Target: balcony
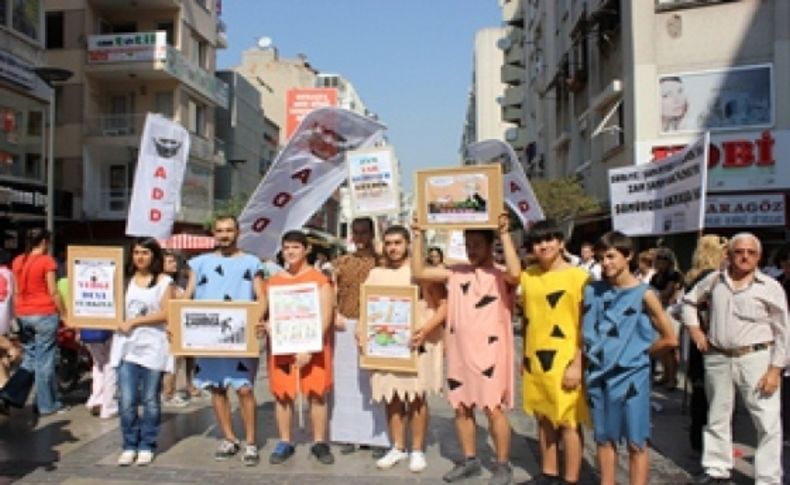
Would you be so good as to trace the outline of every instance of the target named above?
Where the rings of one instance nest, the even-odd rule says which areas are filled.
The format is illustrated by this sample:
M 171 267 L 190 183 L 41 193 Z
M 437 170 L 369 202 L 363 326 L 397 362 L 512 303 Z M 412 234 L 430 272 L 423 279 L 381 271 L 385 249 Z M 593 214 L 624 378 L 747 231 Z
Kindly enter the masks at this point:
M 504 64 L 501 68 L 501 81 L 506 84 L 511 85 L 518 85 L 524 83 L 525 73 L 525 69 L 522 67 L 515 66 L 508 64 Z
M 525 85 L 519 85 L 515 86 L 508 86 L 504 91 L 504 95 L 497 99 L 502 107 L 520 106 L 524 103 L 526 96 L 526 90 Z
M 528 139 L 527 134 L 527 127 L 521 127 L 517 128 L 515 127 L 511 127 L 506 130 L 505 135 L 505 140 L 516 150 L 522 150 L 526 148 Z
M 519 106 L 510 106 L 502 108 L 502 119 L 507 122 L 513 123 L 520 124 L 522 117 L 523 109 Z
M 194 133 L 190 133 L 190 148 L 189 153 L 191 157 L 205 161 L 213 161 L 215 153 L 214 154 L 215 149 L 213 141 Z
M 131 77 L 144 80 L 175 79 L 191 88 L 215 104 L 226 109 L 229 101 L 229 89 L 226 83 L 190 60 L 174 47 L 167 44 L 164 31 L 88 36 L 88 44 L 86 74 L 96 79 L 107 81 L 125 80 Z
M 104 11 L 111 11 L 137 9 L 143 10 L 169 10 L 180 9 L 182 4 L 182 0 L 90 0 L 90 4 L 97 10 Z
M 525 51 L 522 43 L 518 43 L 511 46 L 504 54 L 504 63 L 511 65 L 519 66 L 523 67 L 525 64 Z
M 217 27 L 216 40 L 218 49 L 223 49 L 228 47 L 227 28 L 226 24 L 221 19 L 217 19 Z
M 511 25 L 523 25 L 524 19 L 524 12 L 522 0 L 508 0 L 503 3 L 502 8 L 504 22 Z
M 91 117 L 87 117 L 83 126 L 85 136 L 91 137 L 112 138 L 139 136 L 142 132 L 146 114 L 142 113 L 123 113 L 125 114 L 104 115 Z

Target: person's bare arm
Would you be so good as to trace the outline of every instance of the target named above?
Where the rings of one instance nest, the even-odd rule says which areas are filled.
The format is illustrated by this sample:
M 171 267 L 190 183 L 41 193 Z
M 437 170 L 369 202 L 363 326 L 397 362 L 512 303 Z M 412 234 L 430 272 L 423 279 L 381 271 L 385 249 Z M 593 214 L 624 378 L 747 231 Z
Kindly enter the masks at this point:
M 447 300 L 445 299 L 441 299 L 434 313 L 430 319 L 424 323 L 424 325 L 413 334 L 411 341 L 411 347 L 416 348 L 423 344 L 427 337 L 440 326 L 445 322 L 448 313 Z
M 445 267 L 426 267 L 424 260 L 423 247 L 423 234 L 424 230 L 415 224 L 412 227 L 412 254 L 411 258 L 412 276 L 414 280 L 429 282 L 444 283 L 449 279 L 450 271 Z
M 57 288 L 56 278 L 55 271 L 48 271 L 46 274 L 46 284 L 48 292 L 54 303 L 58 312 L 62 317 L 66 317 L 66 309 L 63 301 Z
M 196 285 L 196 275 L 194 271 L 189 271 L 188 282 L 183 294 L 183 299 L 193 299 Z
M 668 316 L 664 310 L 662 305 L 655 293 L 651 291 L 647 291 L 644 295 L 644 301 L 645 307 L 654 327 L 659 332 L 659 338 L 651 344 L 650 351 L 651 355 L 656 355 L 678 347 L 678 341 L 671 324 Z
M 521 269 L 520 259 L 514 245 L 510 234 L 509 219 L 509 213 L 505 212 L 499 215 L 499 221 L 498 230 L 500 239 L 502 243 L 503 250 L 507 271 L 505 279 L 510 285 L 515 286 L 519 284 Z
M 257 274 L 253 282 L 253 286 L 256 297 L 258 317 L 255 326 L 257 336 L 262 337 L 268 330 L 265 324 L 265 317 L 268 310 L 268 301 L 265 287 L 264 280 L 260 274 Z

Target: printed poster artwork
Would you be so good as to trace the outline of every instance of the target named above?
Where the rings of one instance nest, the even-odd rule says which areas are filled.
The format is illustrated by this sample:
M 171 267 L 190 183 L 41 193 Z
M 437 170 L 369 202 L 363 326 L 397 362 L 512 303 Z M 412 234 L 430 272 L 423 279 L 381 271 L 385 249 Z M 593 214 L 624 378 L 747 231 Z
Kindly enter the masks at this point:
M 82 317 L 116 319 L 116 305 L 114 300 L 115 290 L 115 273 L 117 269 L 114 261 L 107 259 L 100 259 L 77 259 L 74 265 L 75 269 L 74 294 L 72 298 L 72 309 L 74 317 Z
M 398 190 L 395 184 L 395 175 L 393 170 L 392 153 L 388 148 L 381 150 L 369 150 L 348 154 L 350 188 L 353 202 L 353 211 L 354 215 L 390 213 L 398 210 L 399 200 Z
M 284 286 L 273 286 L 269 288 L 271 336 L 271 347 L 273 355 L 284 355 L 302 353 L 309 353 L 321 351 L 323 344 L 322 326 L 318 288 L 315 283 L 307 283 Z
M 427 205 L 427 222 L 442 224 L 472 223 L 487 222 L 489 218 L 487 207 L 489 182 L 486 174 L 457 174 L 453 175 L 439 175 L 427 177 L 425 181 L 425 194 Z
M 181 344 L 183 349 L 193 351 L 238 351 L 242 352 L 247 349 L 246 334 L 247 320 L 247 310 L 234 308 L 182 308 L 181 313 Z
M 411 355 L 410 342 L 412 336 L 410 319 L 411 311 L 411 300 L 406 298 L 371 296 L 367 300 L 367 330 L 366 353 L 367 357 L 380 357 L 409 359 Z

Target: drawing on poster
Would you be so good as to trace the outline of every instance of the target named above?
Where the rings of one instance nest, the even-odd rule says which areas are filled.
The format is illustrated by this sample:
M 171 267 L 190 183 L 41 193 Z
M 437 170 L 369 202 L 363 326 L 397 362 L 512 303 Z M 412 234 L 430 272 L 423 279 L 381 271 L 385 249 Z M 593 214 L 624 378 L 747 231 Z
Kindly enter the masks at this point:
M 487 207 L 489 185 L 487 175 L 480 173 L 462 173 L 454 174 L 430 176 L 425 179 L 425 191 L 427 206 L 427 222 L 432 223 L 464 223 L 487 222 L 489 218 Z
M 269 290 L 271 334 L 271 348 L 273 355 L 281 355 L 318 352 L 322 350 L 323 344 L 322 326 L 318 286 L 314 283 L 272 286 Z
M 367 332 L 366 357 L 379 357 L 411 359 L 410 341 L 412 336 L 412 324 L 410 320 L 412 313 L 412 302 L 410 298 L 402 297 L 369 296 L 366 302 L 367 308 Z
M 247 350 L 247 319 L 248 313 L 246 309 L 216 307 L 218 308 L 181 308 L 181 347 L 188 351 L 237 351 L 242 352 Z

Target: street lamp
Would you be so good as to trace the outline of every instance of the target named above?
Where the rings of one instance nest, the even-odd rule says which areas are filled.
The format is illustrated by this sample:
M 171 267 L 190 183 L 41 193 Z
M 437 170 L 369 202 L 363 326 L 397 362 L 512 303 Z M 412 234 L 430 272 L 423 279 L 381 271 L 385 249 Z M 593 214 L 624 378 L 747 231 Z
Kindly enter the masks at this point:
M 49 118 L 48 149 L 46 176 L 47 189 L 46 210 L 46 228 L 49 232 L 54 248 L 54 197 L 55 193 L 54 180 L 54 167 L 55 163 L 54 154 L 54 143 L 55 109 L 56 97 L 54 83 L 58 83 L 65 82 L 73 76 L 73 72 L 66 69 L 54 67 L 40 67 L 33 69 L 36 73 L 50 88 Z

